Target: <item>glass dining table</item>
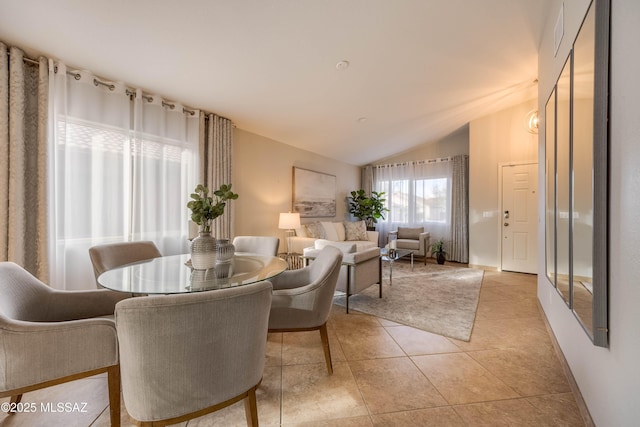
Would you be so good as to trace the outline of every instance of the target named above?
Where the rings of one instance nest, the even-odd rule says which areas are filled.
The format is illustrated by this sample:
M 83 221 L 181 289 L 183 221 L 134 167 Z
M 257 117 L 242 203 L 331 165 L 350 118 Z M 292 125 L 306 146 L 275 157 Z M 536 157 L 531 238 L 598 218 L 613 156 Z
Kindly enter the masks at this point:
M 221 265 L 214 269 L 204 270 L 196 270 L 190 267 L 190 254 L 181 254 L 161 257 L 125 265 L 102 273 L 98 278 L 98 282 L 102 287 L 116 291 L 138 294 L 172 294 L 204 291 L 227 288 L 244 285 L 270 279 L 283 272 L 287 267 L 286 262 L 279 257 L 249 254 L 235 254 L 230 264 Z

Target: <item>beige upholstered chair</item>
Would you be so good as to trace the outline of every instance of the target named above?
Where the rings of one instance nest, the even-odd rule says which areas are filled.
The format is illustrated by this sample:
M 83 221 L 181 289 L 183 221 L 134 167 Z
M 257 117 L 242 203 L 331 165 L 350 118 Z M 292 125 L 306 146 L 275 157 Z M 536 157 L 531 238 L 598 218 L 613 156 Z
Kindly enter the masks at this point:
M 205 292 L 128 299 L 116 306 L 116 325 L 119 343 L 123 398 L 128 413 L 143 425 L 167 425 L 181 422 L 210 413 L 244 399 L 248 426 L 258 426 L 255 391 L 262 379 L 272 287 L 268 281 L 254 284 Z
M 163 256 L 152 241 L 136 241 L 134 242 L 123 242 L 111 244 L 106 244 L 94 246 L 89 249 L 89 254 L 93 267 L 96 280 L 96 285 L 99 287 L 97 280 L 100 275 L 104 272 L 127 264 Z
M 130 296 L 105 290 L 73 291 L 61 291 L 50 288 L 19 266 L 10 262 L 0 262 L 0 398 L 11 396 L 11 402 L 20 402 L 23 393 L 106 372 L 108 376 L 111 426 L 120 426 L 120 373 L 118 365 L 118 348 L 115 324 L 113 319 L 98 316 L 112 315 L 117 302 Z
M 424 227 L 398 227 L 398 231 L 391 231 L 388 236 L 389 244 L 395 239 L 396 249 L 410 249 L 414 251 L 414 255 L 424 257 L 424 263 L 426 266 L 426 261 L 429 256 L 430 244 L 430 234 L 424 231 Z
M 277 256 L 280 241 L 278 237 L 264 236 L 237 236 L 233 239 L 233 243 L 236 253 L 251 253 L 263 255 Z
M 319 330 L 323 346 L 327 368 L 331 375 L 333 371 L 326 324 L 333 302 L 333 298 L 343 256 L 340 250 L 332 246 L 326 246 L 319 254 L 315 260 L 309 266 L 296 270 L 288 270 L 271 279 L 273 286 L 273 298 L 269 322 L 269 332 L 286 332 Z

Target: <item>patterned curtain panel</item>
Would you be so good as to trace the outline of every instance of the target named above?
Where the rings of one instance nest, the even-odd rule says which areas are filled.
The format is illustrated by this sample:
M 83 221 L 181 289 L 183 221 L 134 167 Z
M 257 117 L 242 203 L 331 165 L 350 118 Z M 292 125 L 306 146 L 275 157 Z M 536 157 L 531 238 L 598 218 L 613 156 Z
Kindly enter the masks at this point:
M 361 168 L 361 187 L 367 195 L 371 195 L 374 185 L 373 168 L 374 169 L 372 165 L 368 165 Z
M 212 114 L 200 113 L 200 183 L 204 183 L 212 191 L 216 190 L 223 184 L 232 184 L 233 123 L 228 119 Z M 212 233 L 217 239 L 232 238 L 234 229 L 233 218 L 234 203 L 227 203 L 224 214 L 214 221 Z
M 15 47 L 9 48 L 0 42 L 0 261 L 11 261 L 20 265 L 45 282 L 49 282 L 47 206 L 47 139 L 48 68 L 46 59 L 41 57 L 38 64 L 29 60 L 25 61 L 23 52 Z
M 468 156 L 464 155 L 459 155 L 452 158 L 452 203 L 451 214 L 452 218 L 451 241 L 451 248 L 448 255 L 450 260 L 468 264 L 469 257 L 468 250 L 468 240 L 469 232 L 468 228 L 469 210 L 469 171 Z

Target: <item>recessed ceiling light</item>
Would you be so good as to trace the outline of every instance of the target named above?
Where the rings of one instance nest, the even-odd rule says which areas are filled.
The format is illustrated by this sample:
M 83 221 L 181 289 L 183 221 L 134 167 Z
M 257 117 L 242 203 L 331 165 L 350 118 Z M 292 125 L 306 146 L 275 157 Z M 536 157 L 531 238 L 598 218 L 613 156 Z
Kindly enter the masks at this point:
M 348 67 L 349 69 L 349 61 L 344 60 L 340 60 L 336 65 L 336 69 L 341 70 L 346 70 Z
M 360 123 L 364 123 L 368 121 L 368 118 L 366 117 L 361 117 L 356 120 Z

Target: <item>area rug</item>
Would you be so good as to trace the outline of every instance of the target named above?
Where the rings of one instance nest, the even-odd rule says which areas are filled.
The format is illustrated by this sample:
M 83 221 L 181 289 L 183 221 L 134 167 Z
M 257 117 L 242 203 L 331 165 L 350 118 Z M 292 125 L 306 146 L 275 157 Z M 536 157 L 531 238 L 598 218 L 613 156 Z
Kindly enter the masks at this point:
M 350 311 L 355 310 L 406 325 L 441 335 L 465 341 L 469 341 L 473 327 L 484 270 L 443 265 L 416 263 L 412 272 L 409 263 L 396 262 L 393 267 L 393 284 L 389 286 L 389 263 L 383 263 L 383 297 L 379 298 L 378 285 L 371 286 L 360 293 L 350 297 L 349 301 Z M 345 306 L 345 296 L 336 294 L 334 301 L 337 305 Z

